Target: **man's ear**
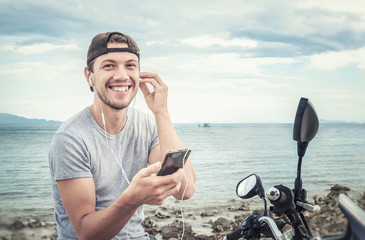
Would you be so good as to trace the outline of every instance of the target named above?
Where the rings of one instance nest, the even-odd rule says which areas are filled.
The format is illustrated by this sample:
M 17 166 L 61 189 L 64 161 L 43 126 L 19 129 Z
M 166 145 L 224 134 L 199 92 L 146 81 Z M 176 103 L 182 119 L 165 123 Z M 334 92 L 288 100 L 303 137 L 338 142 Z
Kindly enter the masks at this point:
M 85 67 L 84 70 L 84 74 L 87 81 L 89 85 L 91 93 L 92 92 L 94 92 L 94 87 L 93 89 L 94 84 L 92 80 L 92 74 L 89 70 L 88 67 Z

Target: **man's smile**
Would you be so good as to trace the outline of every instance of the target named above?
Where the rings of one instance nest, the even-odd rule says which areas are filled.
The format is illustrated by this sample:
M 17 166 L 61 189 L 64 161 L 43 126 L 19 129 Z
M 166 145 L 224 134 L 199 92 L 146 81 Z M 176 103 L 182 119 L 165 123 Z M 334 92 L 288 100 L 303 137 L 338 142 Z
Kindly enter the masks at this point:
M 110 88 L 114 91 L 119 92 L 127 92 L 129 88 L 128 86 L 123 86 L 125 87 L 114 87 Z
M 112 84 L 114 85 L 110 85 L 107 87 L 115 92 L 122 93 L 128 92 L 127 91 L 131 88 L 132 88 L 133 85 L 132 84 L 128 85 L 116 85 Z

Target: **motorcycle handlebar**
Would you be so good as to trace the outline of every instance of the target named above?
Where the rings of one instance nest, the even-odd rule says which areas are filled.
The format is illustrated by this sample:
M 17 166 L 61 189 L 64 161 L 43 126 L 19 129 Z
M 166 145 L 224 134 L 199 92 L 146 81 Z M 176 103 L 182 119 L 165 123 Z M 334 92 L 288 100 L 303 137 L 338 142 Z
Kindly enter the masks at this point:
M 259 221 L 260 223 L 265 222 L 269 226 L 272 233 L 276 240 L 277 239 L 284 239 L 282 234 L 278 228 L 276 224 L 272 218 L 265 216 L 263 216 L 259 218 Z
M 284 238 L 273 219 L 269 218 L 271 217 L 263 216 L 251 215 L 242 221 L 240 228 L 229 234 L 224 237 L 223 240 L 236 240 L 240 238 L 240 237 L 249 238 L 256 237 L 260 235 L 260 233 L 264 233 L 265 231 L 264 232 L 265 225 L 269 226 L 271 232 L 275 239 L 284 239 Z

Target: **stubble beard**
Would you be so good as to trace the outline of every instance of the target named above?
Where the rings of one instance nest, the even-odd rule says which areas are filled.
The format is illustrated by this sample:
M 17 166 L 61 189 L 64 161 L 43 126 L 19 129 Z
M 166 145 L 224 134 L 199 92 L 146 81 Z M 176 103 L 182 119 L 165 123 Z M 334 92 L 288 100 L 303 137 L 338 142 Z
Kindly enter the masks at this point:
M 135 95 L 131 98 L 127 104 L 120 104 L 114 103 L 109 99 L 108 98 L 105 94 L 103 94 L 96 89 L 95 88 L 97 96 L 105 105 L 106 105 L 111 108 L 115 110 L 121 110 L 126 108 L 130 105 L 131 101 L 135 98 Z

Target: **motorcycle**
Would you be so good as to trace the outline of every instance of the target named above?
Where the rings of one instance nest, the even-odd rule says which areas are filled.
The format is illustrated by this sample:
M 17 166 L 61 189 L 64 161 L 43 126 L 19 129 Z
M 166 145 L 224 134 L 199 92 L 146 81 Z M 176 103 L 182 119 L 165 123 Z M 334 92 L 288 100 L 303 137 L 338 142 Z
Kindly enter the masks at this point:
M 314 138 L 318 131 L 319 123 L 318 117 L 312 103 L 306 98 L 301 98 L 296 113 L 293 131 L 293 140 L 297 141 L 298 162 L 297 169 L 297 176 L 294 183 L 294 189 L 291 189 L 281 184 L 273 187 L 267 191 L 266 196 L 272 205 L 269 209 L 274 216 L 279 217 L 275 220 L 270 217 L 265 196 L 265 191 L 261 180 L 259 176 L 255 174 L 251 174 L 242 180 L 237 184 L 236 191 L 237 196 L 243 199 L 248 199 L 258 195 L 263 200 L 264 210 L 262 215 L 251 215 L 242 220 L 238 229 L 222 238 L 225 240 L 235 240 L 240 238 L 251 239 L 259 239 L 265 237 L 272 238 L 278 240 L 300 240 L 305 239 L 320 240 L 318 239 L 333 240 L 347 239 L 356 240 L 365 239 L 365 212 L 344 194 L 340 194 L 338 200 L 339 207 L 344 214 L 348 221 L 347 229 L 343 234 L 334 236 L 322 237 L 313 237 L 304 216 L 304 211 L 318 211 L 321 209 L 316 205 L 310 205 L 306 200 L 307 192 L 302 186 L 301 170 L 302 160 L 305 154 L 309 142 Z M 284 231 L 282 229 L 289 229 Z

